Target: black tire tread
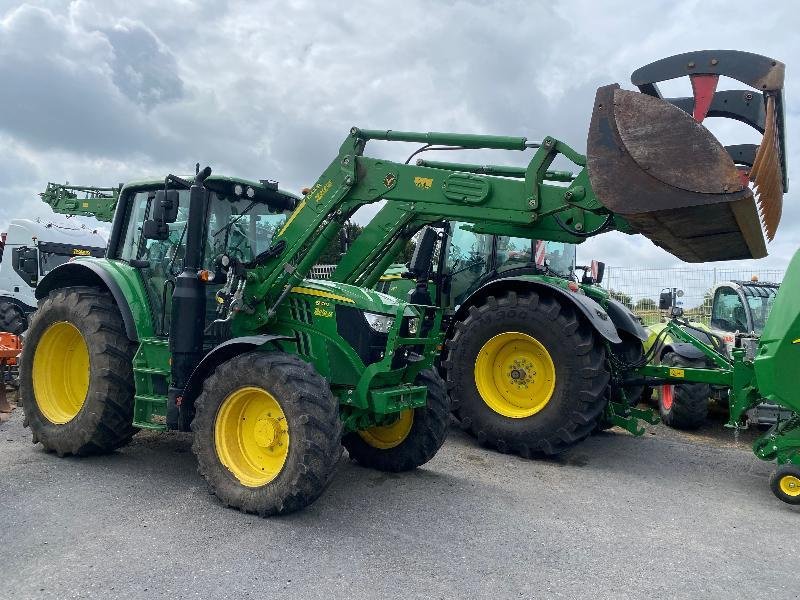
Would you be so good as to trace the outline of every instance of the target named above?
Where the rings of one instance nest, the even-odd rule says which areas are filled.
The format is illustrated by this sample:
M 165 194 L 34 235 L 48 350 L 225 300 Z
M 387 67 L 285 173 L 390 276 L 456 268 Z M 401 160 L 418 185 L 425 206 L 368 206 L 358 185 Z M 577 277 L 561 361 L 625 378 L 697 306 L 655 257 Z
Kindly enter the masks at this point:
M 708 403 L 711 392 L 710 385 L 701 383 L 673 384 L 673 403 L 670 410 L 665 410 L 659 395 L 659 411 L 663 423 L 672 428 L 684 430 L 692 430 L 697 429 L 705 423 L 708 413 Z M 707 366 L 704 358 L 688 359 L 674 352 L 666 352 L 662 358 L 662 364 L 666 366 L 687 367 L 693 367 L 702 368 Z
M 0 331 L 9 332 L 15 335 L 19 335 L 25 331 L 28 325 L 28 319 L 21 309 L 12 302 L 5 300 L 0 300 Z
M 33 314 L 20 360 L 21 393 L 25 415 L 25 424 L 31 428 L 34 443 L 40 442 L 46 450 L 54 452 L 60 456 L 100 454 L 107 453 L 126 445 L 137 431 L 133 424 L 134 396 L 134 382 L 132 364 L 136 346 L 126 335 L 121 314 L 110 294 L 97 288 L 78 286 L 53 290 Z M 62 425 L 54 425 L 42 415 L 36 404 L 32 383 L 32 360 L 38 338 L 51 323 L 58 320 L 68 320 L 81 330 L 90 353 L 90 385 L 82 411 L 71 421 Z
M 331 392 L 328 384 L 311 365 L 294 355 L 280 352 L 249 352 L 222 363 L 205 381 L 200 395 L 195 402 L 195 415 L 192 425 L 194 436 L 192 449 L 197 458 L 199 472 L 223 504 L 246 513 L 268 516 L 293 512 L 310 504 L 322 494 L 330 482 L 342 455 L 341 436 L 341 422 L 338 415 L 338 402 Z M 262 488 L 248 488 L 237 481 L 218 459 L 214 446 L 214 425 L 217 411 L 232 384 L 234 388 L 244 385 L 262 385 L 275 395 L 290 420 L 290 448 L 286 463 L 277 478 Z
M 598 339 L 593 327 L 568 304 L 551 295 L 533 291 L 519 292 L 510 291 L 500 296 L 488 296 L 479 306 L 471 306 L 466 317 L 454 325 L 454 333 L 448 342 L 447 359 L 445 364 L 446 382 L 455 414 L 463 429 L 483 444 L 503 452 L 515 453 L 525 457 L 539 454 L 550 455 L 561 453 L 588 437 L 595 428 L 603 413 L 607 400 L 604 395 L 609 379 L 604 346 Z M 521 308 L 527 319 L 544 327 L 551 327 L 558 332 L 560 345 L 568 347 L 576 365 L 568 379 L 568 395 L 575 399 L 572 409 L 558 414 L 558 423 L 545 433 L 534 435 L 511 431 L 508 427 L 477 418 L 478 412 L 465 410 L 463 396 L 469 390 L 478 395 L 473 376 L 457 376 L 456 361 L 464 360 L 465 345 L 478 329 L 479 323 L 493 320 L 495 312 Z M 473 370 L 462 364 L 462 370 L 470 374 Z M 535 420 L 538 414 L 519 421 Z M 506 423 L 517 419 L 502 418 Z

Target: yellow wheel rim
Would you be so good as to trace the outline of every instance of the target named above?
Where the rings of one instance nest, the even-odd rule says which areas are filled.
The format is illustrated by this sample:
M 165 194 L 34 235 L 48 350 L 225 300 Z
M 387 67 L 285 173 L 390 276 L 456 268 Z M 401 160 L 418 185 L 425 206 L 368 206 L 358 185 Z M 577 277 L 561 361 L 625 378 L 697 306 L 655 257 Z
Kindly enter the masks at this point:
M 474 372 L 477 389 L 484 402 L 494 411 L 504 416 L 512 418 L 524 418 L 536 414 L 544 408 L 552 397 L 556 381 L 555 366 L 549 353 L 541 343 L 531 336 L 520 332 L 505 332 L 495 336 L 486 342 L 479 352 L 475 364 Z
M 54 323 L 47 328 L 39 340 L 34 352 L 32 374 L 35 401 L 41 413 L 46 419 L 55 424 L 65 424 L 76 417 L 84 404 L 89 386 L 89 354 L 87 345 L 80 331 L 71 323 L 63 321 Z
M 377 426 L 357 432 L 366 443 L 375 448 L 382 449 L 388 449 L 393 448 L 399 445 L 406 439 L 412 428 L 414 419 L 414 409 L 407 409 L 399 414 L 398 419 L 390 425 L 384 426 Z
M 800 478 L 792 475 L 786 475 L 780 479 L 779 486 L 782 492 L 788 496 L 795 497 L 800 496 Z
M 215 420 L 215 446 L 217 455 L 220 461 L 239 481 L 242 485 L 249 487 L 258 487 L 268 484 L 279 475 L 287 459 L 289 448 L 289 429 L 285 414 L 274 396 L 262 388 L 248 386 L 237 389 L 226 397 L 220 407 Z

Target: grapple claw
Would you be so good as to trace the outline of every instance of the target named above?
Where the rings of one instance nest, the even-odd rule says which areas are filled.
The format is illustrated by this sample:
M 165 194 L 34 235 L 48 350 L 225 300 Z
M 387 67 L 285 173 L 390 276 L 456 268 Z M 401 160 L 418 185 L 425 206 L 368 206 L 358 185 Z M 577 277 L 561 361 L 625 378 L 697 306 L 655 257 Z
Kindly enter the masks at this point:
M 587 166 L 592 189 L 605 206 L 628 221 L 634 231 L 641 233 L 682 260 L 696 262 L 764 257 L 767 253 L 760 225 L 771 242 L 781 219 L 782 196 L 787 188 L 782 100 L 784 64 L 762 56 L 734 51 L 703 51 L 670 57 L 643 67 L 631 76 L 639 92 L 621 90 L 617 84 L 598 88 L 587 144 Z M 701 123 L 707 117 L 733 118 L 748 124 L 765 135 L 759 147 L 743 145 L 724 147 Z M 663 98 L 655 83 L 689 74 L 694 94 L 689 98 Z M 758 89 L 715 91 L 720 74 L 731 77 Z M 756 194 L 747 184 L 752 180 Z

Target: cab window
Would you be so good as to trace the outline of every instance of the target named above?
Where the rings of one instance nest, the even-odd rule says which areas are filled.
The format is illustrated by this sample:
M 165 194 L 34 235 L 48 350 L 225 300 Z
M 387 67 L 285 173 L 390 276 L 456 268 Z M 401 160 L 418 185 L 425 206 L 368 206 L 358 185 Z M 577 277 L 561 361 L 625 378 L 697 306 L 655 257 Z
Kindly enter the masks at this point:
M 446 262 L 446 270 L 450 277 L 450 293 L 454 305 L 458 306 L 468 294 L 474 290 L 481 279 L 491 268 L 492 242 L 492 236 L 485 234 L 477 234 L 464 228 L 469 225 L 463 223 L 452 223 L 449 245 Z
M 747 331 L 747 317 L 746 310 L 740 296 L 734 289 L 725 287 L 717 290 L 714 296 L 711 323 L 711 327 L 729 332 L 734 332 L 738 331 L 743 332 Z

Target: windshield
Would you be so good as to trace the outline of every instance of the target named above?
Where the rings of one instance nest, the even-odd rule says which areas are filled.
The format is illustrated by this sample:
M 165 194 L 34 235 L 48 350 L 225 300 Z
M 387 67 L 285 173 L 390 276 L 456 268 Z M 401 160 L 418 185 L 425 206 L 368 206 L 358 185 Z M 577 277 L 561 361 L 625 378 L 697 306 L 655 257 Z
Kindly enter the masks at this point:
M 247 200 L 229 201 L 213 194 L 210 206 L 206 258 L 206 262 L 212 261 L 221 254 L 225 253 L 244 262 L 250 261 L 271 246 L 274 237 L 287 220 L 287 214 L 283 212 L 273 212 L 268 205 Z
M 753 329 L 756 334 L 762 333 L 768 317 L 775 301 L 776 293 L 767 293 L 766 297 L 746 295 L 746 299 L 751 313 L 753 325 Z M 769 290 L 773 292 L 776 290 Z
M 575 260 L 575 245 L 561 242 L 534 240 L 523 238 L 504 236 L 497 236 L 497 267 L 500 271 L 511 268 L 518 268 L 530 264 L 534 264 L 540 267 L 546 266 L 551 273 L 561 277 L 570 277 L 574 270 Z

